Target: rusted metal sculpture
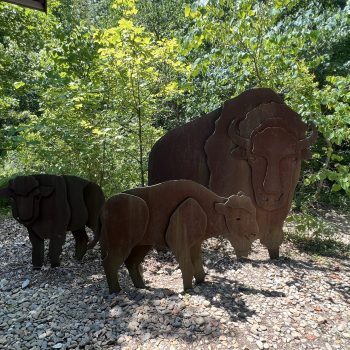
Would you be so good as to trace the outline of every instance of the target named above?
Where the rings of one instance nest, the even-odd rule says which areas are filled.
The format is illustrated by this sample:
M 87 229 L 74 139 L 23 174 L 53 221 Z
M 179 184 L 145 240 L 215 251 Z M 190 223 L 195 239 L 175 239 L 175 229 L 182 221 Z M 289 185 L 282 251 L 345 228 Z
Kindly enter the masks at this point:
M 52 268 L 60 265 L 60 256 L 65 239 L 66 231 L 72 231 L 76 242 L 75 255 L 78 260 L 82 259 L 86 252 L 87 248 L 88 237 L 85 230 L 85 225 L 95 231 L 99 212 L 104 202 L 104 194 L 98 185 L 78 177 L 72 176 L 41 175 L 19 176 L 9 181 L 8 187 L 0 190 L 0 195 L 12 199 L 12 210 L 14 218 L 28 229 L 30 239 L 32 246 L 32 261 L 34 269 L 40 269 L 44 261 L 44 239 L 50 239 L 49 246 L 49 256 Z
M 260 241 L 267 247 L 271 258 L 277 258 L 279 254 L 279 247 L 283 239 L 283 223 L 290 209 L 292 199 L 300 172 L 301 160 L 310 158 L 309 146 L 316 141 L 317 133 L 313 126 L 310 135 L 306 136 L 308 127 L 295 112 L 284 103 L 281 97 L 269 89 L 261 88 L 246 91 L 235 98 L 224 103 L 224 107 L 168 132 L 153 146 L 149 158 L 149 185 L 173 179 L 189 179 L 199 182 L 221 196 L 227 196 L 238 191 L 242 191 L 252 198 L 256 207 Z M 236 252 L 239 257 L 243 252 Z
M 169 247 L 177 259 L 182 273 L 184 289 L 192 288 L 192 280 L 194 276 L 198 283 L 204 281 L 204 272 L 202 262 L 201 245 L 202 241 L 210 237 L 221 235 L 229 239 L 233 246 L 239 249 L 248 247 L 258 231 L 255 208 L 250 198 L 241 193 L 237 195 L 232 195 L 228 198 L 220 197 L 205 187 L 192 181 L 184 180 L 166 182 L 153 186 L 133 189 L 109 198 L 105 204 L 101 213 L 99 227 L 93 245 L 100 238 L 104 268 L 110 292 L 118 292 L 120 288 L 118 280 L 118 270 L 124 261 L 135 286 L 141 289 L 145 286 L 142 275 L 141 263 L 149 250 L 154 246 L 162 248 Z

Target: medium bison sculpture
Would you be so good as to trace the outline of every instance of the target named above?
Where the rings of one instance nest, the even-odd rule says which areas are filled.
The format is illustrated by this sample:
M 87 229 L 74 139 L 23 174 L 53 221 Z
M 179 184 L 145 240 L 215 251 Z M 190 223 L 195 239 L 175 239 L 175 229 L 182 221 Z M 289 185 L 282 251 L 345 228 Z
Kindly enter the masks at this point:
M 110 293 L 119 292 L 118 270 L 124 261 L 135 287 L 141 288 L 145 286 L 142 274 L 141 263 L 146 255 L 153 247 L 168 248 L 173 252 L 179 264 L 182 274 L 184 290 L 192 288 L 192 280 L 194 276 L 198 283 L 204 281 L 205 274 L 203 269 L 201 247 L 202 241 L 210 237 L 221 235 L 229 239 L 232 245 L 238 249 L 246 240 L 250 245 L 258 231 L 255 208 L 250 198 L 241 193 L 237 195 L 232 195 L 228 198 L 220 197 L 205 187 L 192 181 L 184 180 L 175 180 L 153 186 L 133 189 L 109 198 L 106 202 L 101 212 L 99 226 L 93 245 L 100 239 L 104 269 Z
M 15 219 L 27 228 L 32 246 L 32 263 L 34 269 L 40 269 L 44 262 L 44 239 L 50 239 L 49 246 L 49 256 L 52 268 L 60 265 L 60 256 L 65 239 L 66 231 L 72 231 L 76 242 L 75 255 L 78 260 L 82 259 L 87 250 L 88 237 L 85 230 L 85 226 L 95 230 L 99 212 L 104 202 L 104 194 L 98 185 L 78 177 L 72 176 L 60 176 L 40 174 L 41 175 L 19 176 L 9 181 L 8 186 L 0 190 L 0 196 L 9 198 L 12 203 L 12 212 Z
M 302 160 L 310 157 L 309 146 L 316 141 L 317 133 L 315 128 L 311 126 L 311 133 L 307 135 L 308 128 L 299 115 L 286 105 L 278 94 L 267 88 L 249 90 L 224 103 L 223 107 L 168 132 L 161 139 L 157 141 L 150 152 L 148 173 L 149 185 L 175 179 L 189 179 L 202 184 L 221 196 L 228 196 L 241 190 L 252 198 L 256 207 L 257 220 L 259 227 L 259 236 L 261 243 L 267 247 L 271 258 L 278 258 L 279 248 L 283 240 L 283 223 L 290 209 L 293 196 L 299 178 Z M 236 252 L 237 256 L 246 256 L 249 250 Z

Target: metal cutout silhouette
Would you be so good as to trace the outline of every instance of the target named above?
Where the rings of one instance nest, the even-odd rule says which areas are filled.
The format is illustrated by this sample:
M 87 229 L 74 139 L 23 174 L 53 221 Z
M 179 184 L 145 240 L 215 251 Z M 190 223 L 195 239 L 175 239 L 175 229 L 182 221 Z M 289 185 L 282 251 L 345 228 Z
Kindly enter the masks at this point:
M 278 258 L 279 248 L 283 240 L 283 223 L 290 209 L 292 199 L 300 173 L 301 160 L 310 158 L 309 146 L 316 141 L 317 133 L 313 126 L 310 135 L 306 136 L 308 128 L 299 115 L 287 106 L 279 95 L 269 89 L 261 88 L 248 90 L 235 98 L 225 102 L 223 107 L 195 120 L 168 132 L 153 146 L 149 158 L 149 185 L 173 179 L 188 179 L 199 182 L 221 196 L 225 196 L 242 191 L 252 198 L 256 207 L 260 241 L 267 247 L 271 258 Z M 235 252 L 239 258 L 243 252 Z
M 173 252 L 179 264 L 182 273 L 184 290 L 192 288 L 192 280 L 194 276 L 198 283 L 203 282 L 205 275 L 202 262 L 201 243 L 207 238 L 223 234 L 236 249 L 245 249 L 250 246 L 258 231 L 255 208 L 250 198 L 241 193 L 237 195 L 232 195 L 228 198 L 220 197 L 205 187 L 192 181 L 183 180 L 165 182 L 154 186 L 133 189 L 109 198 L 106 202 L 101 212 L 99 225 L 93 245 L 100 239 L 104 269 L 106 275 L 110 293 L 121 291 L 118 280 L 118 270 L 124 261 L 136 288 L 144 288 L 141 263 L 148 252 L 155 246 L 160 248 L 167 247 Z
M 44 239 L 50 239 L 49 246 L 49 256 L 52 268 L 60 265 L 60 256 L 65 239 L 66 231 L 71 231 L 75 239 L 75 255 L 78 260 L 82 259 L 87 249 L 88 237 L 85 230 L 85 226 L 95 230 L 99 212 L 104 202 L 104 194 L 98 185 L 78 177 L 72 176 L 39 175 L 19 176 L 9 181 L 8 187 L 0 190 L 0 195 L 12 199 L 12 212 L 15 219 L 27 228 L 32 246 L 32 263 L 34 269 L 40 269 L 44 261 Z

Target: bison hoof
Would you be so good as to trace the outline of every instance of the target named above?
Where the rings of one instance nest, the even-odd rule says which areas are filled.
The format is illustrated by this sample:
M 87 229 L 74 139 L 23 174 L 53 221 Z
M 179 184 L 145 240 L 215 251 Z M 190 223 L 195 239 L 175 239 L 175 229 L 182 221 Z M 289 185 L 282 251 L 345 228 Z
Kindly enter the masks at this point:
M 187 285 L 185 286 L 184 284 L 183 288 L 184 292 L 186 292 L 192 290 L 193 290 L 193 285 L 191 284 L 192 285 Z
M 121 290 L 121 288 L 109 288 L 109 294 L 118 294 Z
M 42 266 L 33 266 L 33 270 L 41 270 Z
M 279 248 L 272 248 L 268 249 L 268 250 L 270 258 L 271 259 L 278 259 L 279 257 Z
M 54 268 L 60 267 L 60 263 L 59 262 L 57 263 L 51 263 L 51 267 Z
M 196 284 L 200 284 L 205 282 L 205 273 L 195 276 L 195 280 Z
M 141 283 L 134 283 L 134 287 L 140 289 L 145 289 L 146 287 L 145 283 L 141 282 L 143 283 L 139 282 Z

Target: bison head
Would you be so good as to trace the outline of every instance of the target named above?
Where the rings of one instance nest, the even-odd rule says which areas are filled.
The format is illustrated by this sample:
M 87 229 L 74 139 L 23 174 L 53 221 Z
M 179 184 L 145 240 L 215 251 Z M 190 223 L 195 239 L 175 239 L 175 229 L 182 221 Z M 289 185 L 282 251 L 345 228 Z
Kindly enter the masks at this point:
M 14 218 L 22 224 L 28 226 L 35 222 L 35 220 L 39 217 L 40 211 L 40 202 L 43 197 L 47 197 L 51 195 L 54 189 L 53 187 L 44 186 L 40 186 L 38 180 L 33 176 L 19 176 L 14 179 L 9 181 L 8 187 L 0 191 L 0 195 L 4 196 L 10 199 L 12 203 L 12 211 Z
M 229 129 L 229 135 L 233 141 L 238 147 L 233 150 L 231 154 L 236 158 L 247 160 L 251 168 L 251 176 L 254 195 L 257 206 L 269 211 L 271 211 L 288 206 L 288 202 L 293 192 L 297 180 L 299 176 L 301 160 L 309 158 L 310 154 L 308 148 L 315 140 L 317 136 L 316 127 L 312 127 L 311 134 L 307 137 L 299 138 L 300 131 L 291 120 L 279 118 L 270 118 L 262 122 L 259 126 L 252 130 L 250 137 L 244 137 L 240 135 L 238 124 L 239 120 L 233 121 Z M 305 136 L 305 128 L 301 128 L 301 129 Z
M 256 210 L 250 198 L 240 191 L 237 195 L 231 195 L 225 203 L 215 203 L 215 210 L 220 214 L 224 215 L 226 225 L 228 234 L 227 237 L 236 251 L 237 255 L 241 255 L 240 252 L 244 252 L 244 257 L 248 252 L 252 242 L 256 237 L 259 232 L 259 230 L 256 219 Z

